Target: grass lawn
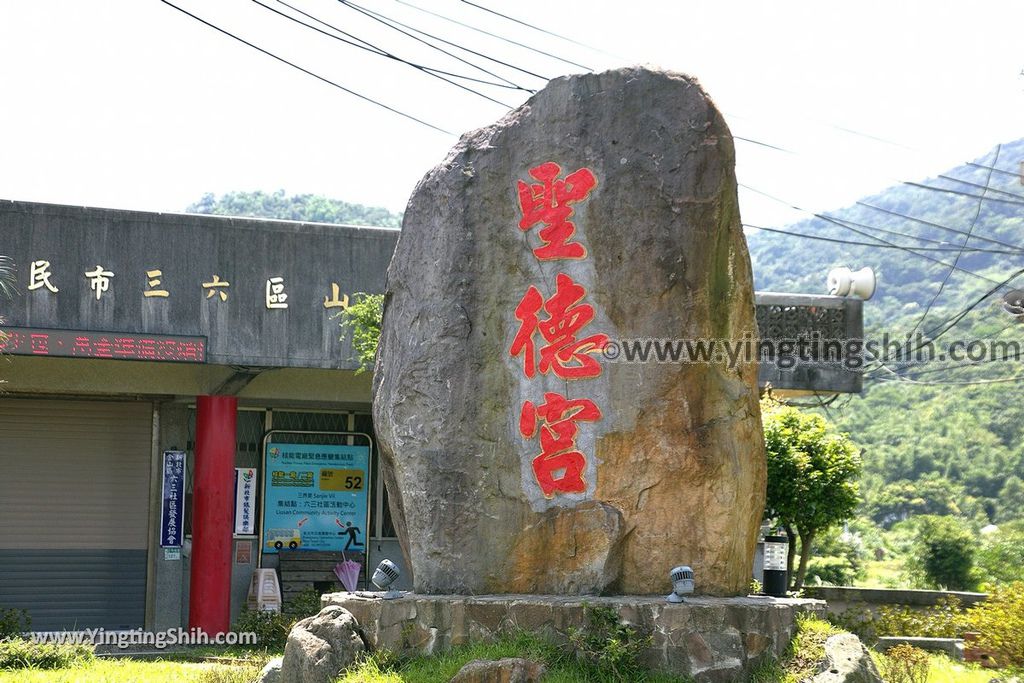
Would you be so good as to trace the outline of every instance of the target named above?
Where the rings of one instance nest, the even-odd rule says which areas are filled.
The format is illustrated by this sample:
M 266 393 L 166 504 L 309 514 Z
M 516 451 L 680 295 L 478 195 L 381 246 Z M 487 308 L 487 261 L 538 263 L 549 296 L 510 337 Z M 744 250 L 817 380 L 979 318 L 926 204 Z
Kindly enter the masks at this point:
M 638 673 L 621 677 L 608 670 L 578 661 L 569 651 L 528 632 L 495 643 L 477 643 L 466 645 L 436 656 L 401 659 L 383 652 L 373 655 L 338 679 L 338 683 L 435 683 L 447 681 L 467 663 L 475 659 L 493 660 L 509 657 L 522 657 L 546 663 L 545 683 L 602 683 L 627 680 L 631 683 L 685 683 L 691 679 L 683 676 Z M 211 649 L 184 654 L 176 653 L 159 660 L 140 660 L 100 658 L 79 660 L 76 664 L 54 669 L 31 669 L 0 670 L 0 683 L 252 683 L 267 660 L 281 652 Z M 750 679 L 750 683 L 796 683 L 814 674 L 826 639 L 839 630 L 828 623 L 814 618 L 802 618 L 787 654 L 780 661 L 764 663 Z M 927 683 L 989 683 L 1000 672 L 952 660 L 942 655 L 928 655 L 929 671 Z M 197 656 L 224 657 L 221 662 L 193 661 Z M 871 652 L 881 671 L 886 656 Z
M 98 659 L 81 667 L 72 669 L 0 671 L 0 683 L 251 683 L 261 669 L 255 664 L 227 666 L 221 664 L 174 661 L 157 661 Z M 403 663 L 372 658 L 356 669 L 339 679 L 339 683 L 435 683 L 448 680 L 467 662 L 473 659 L 494 659 L 513 656 L 532 656 L 543 660 L 543 653 L 529 648 L 525 651 L 513 641 L 489 645 L 478 644 L 460 648 L 441 656 L 430 658 L 419 658 Z M 987 683 L 997 676 L 996 672 L 935 655 L 930 658 L 929 683 Z M 563 664 L 549 667 L 545 683 L 587 683 L 601 680 L 594 672 L 572 665 Z M 766 676 L 755 680 L 776 683 L 798 679 L 776 670 L 776 676 Z M 688 680 L 682 677 L 652 676 L 645 679 L 651 683 L 675 683 Z M 822 634 L 817 633 L 807 640 L 817 641 Z
M 20 640 L 0 642 L 0 683 L 178 683 L 252 683 L 268 659 L 281 654 L 280 651 L 255 650 L 236 647 L 213 647 L 193 648 L 184 652 L 168 652 L 159 659 L 94 657 L 89 649 L 73 646 L 35 645 Z M 217 658 L 211 662 L 205 658 Z
M 135 660 L 99 658 L 76 667 L 46 670 L 36 669 L 0 670 L 0 683 L 211 683 L 251 683 L 257 676 L 261 668 L 254 664 L 234 665 L 156 660 Z
M 567 652 L 528 633 L 517 637 L 490 644 L 478 643 L 463 646 L 433 657 L 418 657 L 404 661 L 389 657 L 373 656 L 339 679 L 337 683 L 436 683 L 450 680 L 466 663 L 476 659 L 492 660 L 513 657 L 523 657 L 547 664 L 547 674 L 544 678 L 544 683 L 598 683 L 623 680 L 606 671 L 601 671 L 577 662 Z M 686 677 L 655 674 L 628 677 L 632 683 L 684 683 L 692 680 Z
M 985 669 L 976 665 L 952 660 L 942 655 L 933 655 L 929 657 L 929 670 L 928 683 L 986 683 L 999 676 L 999 670 Z
M 1000 677 L 1000 670 L 986 669 L 974 664 L 969 664 L 951 659 L 945 655 L 937 654 L 929 654 L 928 659 L 929 665 L 927 683 L 987 683 Z M 872 651 L 872 656 L 880 671 L 884 672 L 884 655 Z

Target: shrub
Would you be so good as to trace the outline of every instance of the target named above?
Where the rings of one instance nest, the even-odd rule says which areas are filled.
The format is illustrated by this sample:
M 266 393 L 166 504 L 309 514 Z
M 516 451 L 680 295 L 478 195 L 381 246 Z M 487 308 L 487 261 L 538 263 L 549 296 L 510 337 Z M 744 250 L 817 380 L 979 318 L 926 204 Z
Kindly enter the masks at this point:
M 310 587 L 305 589 L 285 603 L 283 612 L 293 616 L 297 620 L 318 614 L 321 609 L 320 593 L 314 588 Z
M 997 531 L 984 536 L 976 554 L 976 567 L 986 589 L 1001 584 L 1024 580 L 1024 522 L 1014 522 L 1000 525 Z
M 346 334 L 351 334 L 352 346 L 360 362 L 358 374 L 368 369 L 372 370 L 374 365 L 377 347 L 379 342 L 384 301 L 384 294 L 370 294 L 359 292 L 353 296 L 354 301 L 341 312 L 342 341 Z
M 866 643 L 871 644 L 877 640 L 876 626 L 877 620 L 873 612 L 867 608 L 849 608 L 839 613 L 828 613 L 827 618 L 828 622 L 839 629 L 853 633 Z
M 809 560 L 807 570 L 807 576 L 813 580 L 809 583 L 814 583 L 813 579 L 818 579 L 822 583 L 839 586 L 851 586 L 858 573 L 847 557 L 831 557 L 814 557 Z
M 291 628 L 299 620 L 318 614 L 320 610 L 320 595 L 313 587 L 304 590 L 287 602 L 282 612 L 277 612 L 243 609 L 233 628 L 237 632 L 251 632 L 256 634 L 260 646 L 270 649 L 279 649 L 284 647 Z
M 889 649 L 881 660 L 882 676 L 886 683 L 926 683 L 929 671 L 929 656 L 925 651 L 906 644 L 900 644 Z
M 645 672 L 639 660 L 642 653 L 651 644 L 651 635 L 641 634 L 631 625 L 619 621 L 617 612 L 611 607 L 585 605 L 587 625 L 581 629 L 569 628 L 568 636 L 578 659 L 598 669 L 615 681 L 624 681 L 643 677 Z
M 869 644 L 875 642 L 880 636 L 909 636 L 947 638 L 961 638 L 963 633 L 973 629 L 968 612 L 962 609 L 960 601 L 954 596 L 943 596 L 935 605 L 923 610 L 916 610 L 901 606 L 881 606 L 876 615 L 866 608 L 850 608 L 839 614 L 830 614 L 827 619 L 838 627 L 853 633 Z
M 877 528 L 863 522 L 859 524 L 850 523 L 842 527 L 832 527 L 816 538 L 813 556 L 809 559 L 807 573 L 808 581 L 814 582 L 815 575 L 821 582 L 834 585 L 853 585 L 855 579 L 863 577 L 866 573 L 866 563 L 868 555 L 864 533 L 877 533 Z
M 12 608 L 10 609 L 0 609 L 0 641 L 8 640 L 19 636 L 30 629 L 31 621 L 29 614 L 26 610 Z
M 965 631 L 970 630 L 969 618 L 966 612 L 962 609 L 960 601 L 954 596 L 943 596 L 936 604 L 922 611 L 918 611 L 905 607 L 882 606 L 879 610 L 879 614 L 874 623 L 875 636 L 911 636 L 945 638 L 960 638 Z
M 248 632 L 255 633 L 260 646 L 270 649 L 280 649 L 284 647 L 289 632 L 294 621 L 291 616 L 279 612 L 243 609 L 233 627 L 234 632 L 244 633 Z
M 972 590 L 978 586 L 974 570 L 975 539 L 962 520 L 953 517 L 921 516 L 919 520 L 918 530 L 913 552 L 907 563 L 913 580 L 923 587 L 953 590 Z
M 978 647 L 992 652 L 1000 666 L 1024 667 L 1024 580 L 998 587 L 990 594 L 987 600 L 972 607 L 966 614 L 971 628 L 980 633 Z
M 0 670 L 9 669 L 47 669 L 68 668 L 86 663 L 94 658 L 92 647 L 84 645 L 37 643 L 21 638 L 0 641 Z

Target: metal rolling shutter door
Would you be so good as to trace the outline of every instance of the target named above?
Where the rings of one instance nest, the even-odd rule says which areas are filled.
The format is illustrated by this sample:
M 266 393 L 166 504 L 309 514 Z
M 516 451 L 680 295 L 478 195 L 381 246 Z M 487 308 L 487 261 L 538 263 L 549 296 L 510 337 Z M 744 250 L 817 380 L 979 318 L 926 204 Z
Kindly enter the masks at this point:
M 108 629 L 141 627 L 144 622 L 152 416 L 152 404 L 135 402 L 0 399 L 0 608 L 25 608 L 31 613 L 33 630 L 103 627 Z

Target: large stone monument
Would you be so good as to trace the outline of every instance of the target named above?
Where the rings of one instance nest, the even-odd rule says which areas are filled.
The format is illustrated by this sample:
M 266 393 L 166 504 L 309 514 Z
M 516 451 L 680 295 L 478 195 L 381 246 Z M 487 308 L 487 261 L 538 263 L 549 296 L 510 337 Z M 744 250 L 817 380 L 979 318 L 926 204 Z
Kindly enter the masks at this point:
M 721 115 L 695 80 L 682 74 L 633 68 L 557 79 L 496 124 L 464 135 L 445 160 L 422 179 L 409 203 L 389 275 L 374 389 L 375 424 L 396 528 L 419 593 L 652 594 L 669 592 L 668 571 L 681 563 L 694 567 L 698 592 L 725 595 L 746 591 L 764 499 L 765 472 L 755 364 L 660 362 L 653 350 L 647 362 L 627 362 L 625 339 L 708 340 L 739 339 L 756 335 L 751 270 L 737 206 L 733 141 Z

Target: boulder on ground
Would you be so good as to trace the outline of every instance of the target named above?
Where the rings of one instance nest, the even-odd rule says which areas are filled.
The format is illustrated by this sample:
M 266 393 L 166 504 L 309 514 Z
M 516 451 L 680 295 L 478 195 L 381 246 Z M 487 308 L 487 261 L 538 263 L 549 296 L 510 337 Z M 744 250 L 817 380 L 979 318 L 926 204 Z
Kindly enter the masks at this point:
M 841 633 L 828 638 L 824 645 L 825 654 L 820 672 L 811 679 L 811 683 L 884 683 L 882 678 L 867 649 L 855 634 Z
M 350 612 L 341 607 L 332 605 L 324 608 L 319 614 L 297 622 L 289 633 L 277 683 L 332 683 L 342 671 L 354 663 L 366 649 L 356 621 Z
M 421 179 L 410 200 L 389 273 L 374 386 L 374 420 L 395 526 L 418 593 L 665 594 L 672 566 L 693 566 L 698 593 L 741 595 L 749 584 L 766 480 L 755 362 L 730 363 L 723 346 L 692 346 L 735 342 L 728 352 L 757 349 L 751 268 L 737 204 L 733 140 L 722 116 L 694 78 L 682 74 L 637 67 L 557 79 L 494 125 L 465 134 L 442 163 Z
M 523 658 L 506 658 L 499 660 L 474 660 L 463 666 L 455 676 L 451 679 L 450 683 L 540 683 L 546 671 L 543 664 Z
M 283 657 L 277 657 L 267 662 L 256 679 L 256 683 L 280 683 L 281 672 Z

